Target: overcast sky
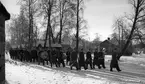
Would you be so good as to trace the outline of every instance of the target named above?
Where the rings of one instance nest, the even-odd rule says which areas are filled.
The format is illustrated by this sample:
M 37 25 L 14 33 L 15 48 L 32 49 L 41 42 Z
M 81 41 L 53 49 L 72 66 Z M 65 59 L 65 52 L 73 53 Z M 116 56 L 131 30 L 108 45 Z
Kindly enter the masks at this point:
M 85 4 L 84 17 L 87 20 L 88 24 L 88 34 L 90 38 L 90 40 L 93 40 L 95 38 L 95 34 L 98 33 L 101 35 L 101 40 L 104 40 L 108 38 L 112 32 L 112 28 L 113 22 L 115 18 L 115 17 L 123 15 L 125 12 L 128 13 L 130 13 L 132 9 L 131 10 L 131 6 L 128 4 L 128 0 L 88 0 Z M 1 0 L 1 1 L 5 6 L 7 8 L 8 12 L 16 14 L 20 13 L 19 12 L 19 10 L 20 6 L 16 4 L 16 1 L 18 0 Z

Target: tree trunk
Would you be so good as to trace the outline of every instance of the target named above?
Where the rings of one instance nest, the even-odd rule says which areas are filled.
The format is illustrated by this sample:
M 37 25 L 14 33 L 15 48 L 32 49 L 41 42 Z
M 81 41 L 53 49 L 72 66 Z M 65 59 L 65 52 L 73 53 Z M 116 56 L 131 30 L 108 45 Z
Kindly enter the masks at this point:
M 30 12 L 30 0 L 29 1 L 29 41 L 28 48 L 30 48 L 31 38 L 31 25 Z
M 64 11 L 63 13 L 64 9 L 65 2 L 62 0 L 62 4 L 60 0 L 60 32 L 59 41 L 60 45 L 62 41 L 62 36 L 63 24 L 63 15 Z
M 49 46 L 51 49 L 51 22 L 50 24 L 51 14 L 52 4 L 50 0 L 49 1 L 48 3 L 49 5 L 48 11 L 47 9 L 48 15 L 47 13 L 48 19 L 47 28 L 45 41 L 44 46 L 45 49 L 46 47 L 48 35 L 49 33 Z
M 59 44 L 61 44 L 62 32 L 63 27 L 61 26 L 63 26 L 62 23 L 62 17 L 61 15 L 60 26 L 60 31 L 59 40 Z
M 76 28 L 77 26 L 76 37 L 76 50 L 78 54 L 79 41 L 79 3 L 80 5 L 79 1 L 81 0 L 77 0 L 77 21 Z
M 44 48 L 46 48 L 47 41 L 48 35 L 49 34 L 50 36 L 49 31 L 49 16 L 48 18 L 47 22 L 48 20 L 47 25 L 46 36 L 45 37 Z M 49 15 L 49 14 L 48 13 L 48 15 Z

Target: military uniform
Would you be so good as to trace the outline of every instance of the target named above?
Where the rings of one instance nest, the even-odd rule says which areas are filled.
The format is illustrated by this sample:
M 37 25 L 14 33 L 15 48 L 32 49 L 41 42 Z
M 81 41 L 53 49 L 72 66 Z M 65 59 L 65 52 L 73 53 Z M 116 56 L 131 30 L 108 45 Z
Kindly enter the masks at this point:
M 67 51 L 66 54 L 67 56 L 66 63 L 67 65 L 70 60 L 70 55 L 71 55 L 70 51 Z
M 91 52 L 89 50 L 86 55 L 86 68 L 88 68 L 88 64 L 89 64 L 91 69 L 93 69 L 92 64 L 92 59 Z
M 82 50 L 79 54 L 79 65 L 80 71 L 82 66 L 83 66 L 86 71 L 85 63 L 84 52 Z
M 74 51 L 71 53 L 70 60 L 70 68 L 72 71 L 72 67 L 75 66 L 78 71 L 78 64 L 77 60 L 78 56 L 77 58 L 77 53 L 78 52 Z
M 62 64 L 64 68 L 65 66 L 63 55 L 63 53 L 60 49 L 58 52 L 58 60 L 59 68 L 61 63 Z
M 105 66 L 105 56 L 103 52 L 104 51 L 101 51 L 97 54 L 99 55 L 98 62 L 98 68 L 101 69 L 101 65 L 100 67 L 101 64 L 103 68 L 107 68 Z
M 98 65 L 98 52 L 96 50 L 94 53 L 93 66 L 94 70 L 95 69 L 95 65 L 99 66 Z
M 112 57 L 110 65 L 110 71 L 113 71 L 113 67 L 114 69 L 115 67 L 118 72 L 121 71 L 119 67 L 117 57 L 118 55 L 117 50 L 114 50 L 113 54 L 112 52 Z

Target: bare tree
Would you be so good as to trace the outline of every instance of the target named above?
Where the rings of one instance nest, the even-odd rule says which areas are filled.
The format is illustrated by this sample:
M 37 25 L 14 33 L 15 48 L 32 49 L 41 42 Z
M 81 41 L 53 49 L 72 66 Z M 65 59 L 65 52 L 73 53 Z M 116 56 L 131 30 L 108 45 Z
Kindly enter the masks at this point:
M 113 27 L 114 25 L 113 29 L 114 27 L 114 33 L 112 35 L 113 38 L 111 39 L 116 40 L 117 44 L 119 47 L 120 53 L 122 48 L 124 42 L 126 39 L 125 38 L 128 34 L 125 34 L 125 32 L 128 33 L 126 32 L 127 30 L 126 24 L 127 26 L 128 24 L 124 21 L 126 20 L 122 17 L 118 17 L 115 21 Z
M 36 17 L 38 17 L 36 15 L 39 9 L 37 5 L 38 5 L 38 0 L 18 0 L 17 4 L 18 3 L 21 7 L 22 5 L 24 9 L 24 15 L 28 18 L 29 24 L 29 32 L 28 30 L 29 36 L 29 41 L 28 39 L 29 43 L 29 46 L 27 47 L 31 48 L 33 45 L 33 43 L 35 39 L 34 39 L 36 36 L 35 32 L 33 31 L 37 29 L 35 29 L 36 27 L 36 23 L 35 25 L 36 21 Z
M 42 9 L 41 13 L 42 11 L 41 15 L 43 12 L 44 17 L 47 21 L 47 27 L 46 34 L 45 38 L 44 47 L 46 47 L 48 35 L 49 33 L 49 45 L 51 48 L 51 38 L 52 34 L 51 23 L 51 19 L 52 13 L 53 9 L 52 11 L 55 1 L 56 0 L 41 0 L 40 2 L 41 4 Z
M 134 32 L 134 30 L 135 30 L 138 23 L 142 18 L 143 17 L 145 16 L 142 12 L 144 11 L 145 7 L 145 0 L 130 0 L 131 3 L 134 9 L 134 16 L 132 28 L 129 36 L 127 41 L 125 45 L 122 49 L 120 56 L 117 58 L 120 59 L 120 58 L 126 50 L 132 38 L 132 36 Z

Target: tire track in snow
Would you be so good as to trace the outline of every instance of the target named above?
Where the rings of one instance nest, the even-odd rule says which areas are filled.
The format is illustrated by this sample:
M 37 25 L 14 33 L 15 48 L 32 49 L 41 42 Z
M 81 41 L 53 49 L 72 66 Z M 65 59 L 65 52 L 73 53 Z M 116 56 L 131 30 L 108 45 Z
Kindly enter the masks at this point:
M 107 78 L 111 79 L 110 78 L 114 80 L 114 79 L 118 79 L 116 80 L 126 82 L 130 82 L 135 83 L 133 82 L 137 83 L 141 83 L 145 84 L 145 78 L 143 77 L 141 77 L 133 75 L 127 74 L 129 72 L 111 72 L 107 69 L 103 69 L 99 70 L 100 69 L 96 70 L 98 69 L 93 70 L 95 69 L 91 70 L 87 69 L 88 70 L 82 70 L 83 72 L 89 76 L 93 77 L 94 78 L 98 78 L 98 76 L 104 77 Z M 81 71 L 78 71 L 79 74 Z M 66 67 L 69 68 L 69 66 Z
M 70 67 L 68 66 L 65 67 L 71 71 L 69 72 L 75 71 L 75 75 L 76 74 L 82 75 L 78 73 L 82 73 L 86 75 L 87 76 L 91 77 L 92 75 L 93 78 L 97 78 L 98 79 L 97 77 L 99 76 L 109 79 L 107 78 L 114 80 L 114 79 L 122 82 L 127 82 L 131 83 L 129 82 L 136 83 L 140 83 L 145 84 L 145 78 L 143 77 L 141 77 L 133 75 L 128 74 L 128 72 L 111 72 L 107 69 L 103 69 L 99 70 L 100 69 L 91 70 L 89 69 L 80 71 L 70 70 Z M 18 64 L 22 65 L 20 64 L 25 65 L 30 66 L 30 67 L 42 69 L 43 67 L 46 68 L 46 67 L 47 66 L 38 65 L 34 63 L 30 64 L 32 63 L 28 63 L 26 64 L 22 62 L 13 61 L 14 65 L 16 62 L 16 66 Z M 48 69 L 53 69 L 55 68 L 51 68 L 49 67 Z M 61 69 L 62 72 L 64 69 Z M 68 72 L 63 71 L 66 73 Z M 56 69 L 59 70 L 59 68 Z M 44 69 L 46 70 L 48 70 L 46 69 Z M 137 74 L 136 72 L 135 74 Z

